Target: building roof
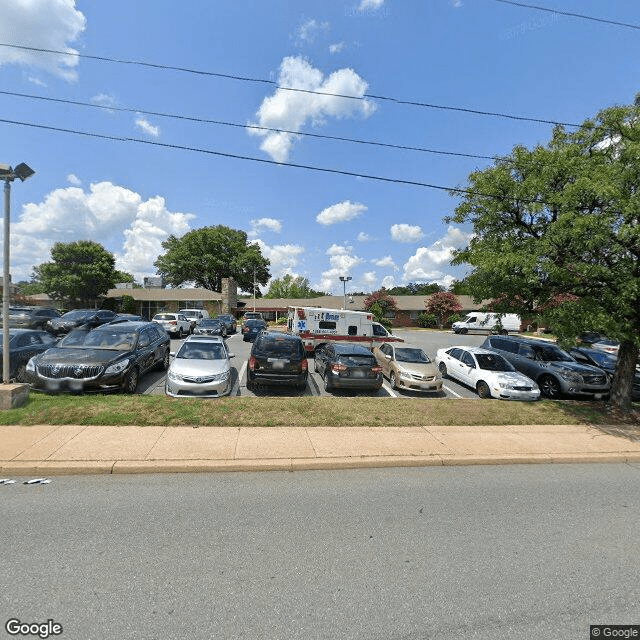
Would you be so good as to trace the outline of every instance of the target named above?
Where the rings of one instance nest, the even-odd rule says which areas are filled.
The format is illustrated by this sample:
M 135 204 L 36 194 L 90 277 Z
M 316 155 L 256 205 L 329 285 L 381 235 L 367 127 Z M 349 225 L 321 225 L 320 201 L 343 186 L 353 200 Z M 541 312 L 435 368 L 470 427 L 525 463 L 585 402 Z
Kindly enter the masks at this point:
M 190 301 L 194 300 L 213 301 L 218 301 L 222 298 L 221 293 L 202 288 L 178 288 L 174 289 L 162 288 L 139 288 L 115 289 L 109 289 L 106 298 L 117 298 L 127 295 L 138 301 Z

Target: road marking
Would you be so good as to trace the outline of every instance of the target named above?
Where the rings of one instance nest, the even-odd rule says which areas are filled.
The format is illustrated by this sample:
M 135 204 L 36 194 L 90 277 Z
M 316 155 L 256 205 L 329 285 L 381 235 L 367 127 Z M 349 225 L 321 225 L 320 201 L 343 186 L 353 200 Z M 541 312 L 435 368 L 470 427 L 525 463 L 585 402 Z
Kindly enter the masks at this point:
M 239 373 L 238 380 L 238 387 L 240 387 L 241 382 L 244 378 L 247 366 L 247 361 L 245 361 Z
M 444 389 L 453 395 L 458 398 L 461 398 L 464 397 L 458 394 L 447 386 L 443 385 L 443 389 Z
M 390 396 L 395 398 L 399 397 L 398 394 L 395 393 L 390 386 L 387 385 L 386 381 L 385 381 L 382 386 L 387 392 Z

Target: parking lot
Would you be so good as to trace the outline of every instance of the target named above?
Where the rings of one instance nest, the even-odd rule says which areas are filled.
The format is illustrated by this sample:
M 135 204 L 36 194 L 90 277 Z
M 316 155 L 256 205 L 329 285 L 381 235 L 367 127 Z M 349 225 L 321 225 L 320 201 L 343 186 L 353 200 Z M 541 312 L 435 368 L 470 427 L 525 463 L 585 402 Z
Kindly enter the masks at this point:
M 309 380 L 305 391 L 299 391 L 292 387 L 271 387 L 251 391 L 246 388 L 246 369 L 252 343 L 243 342 L 240 332 L 227 337 L 228 350 L 236 356 L 231 360 L 233 385 L 231 396 L 320 396 L 353 397 L 353 392 L 341 391 L 325 392 L 321 377 L 314 371 L 313 357 L 309 357 Z M 395 335 L 403 339 L 408 346 L 421 347 L 433 361 L 437 348 L 460 345 L 471 346 L 479 346 L 485 339 L 485 335 L 457 335 L 449 331 L 430 331 L 406 329 L 394 330 Z M 430 394 L 406 391 L 392 391 L 386 378 L 383 387 L 375 394 L 370 393 L 362 394 L 372 397 L 414 398 L 419 397 L 443 398 L 447 397 L 460 398 L 478 398 L 475 391 L 448 378 L 444 381 L 442 394 Z M 155 395 L 164 394 L 165 372 L 150 372 L 139 383 L 139 393 Z M 171 340 L 171 353 L 176 351 L 181 343 L 181 340 Z

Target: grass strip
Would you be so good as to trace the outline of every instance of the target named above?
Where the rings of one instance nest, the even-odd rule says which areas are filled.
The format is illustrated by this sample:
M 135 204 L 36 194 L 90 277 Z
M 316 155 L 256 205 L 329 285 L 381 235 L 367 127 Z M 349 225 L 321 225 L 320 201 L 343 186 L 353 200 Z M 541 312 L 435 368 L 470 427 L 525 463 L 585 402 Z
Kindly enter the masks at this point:
M 470 400 L 464 399 L 342 397 L 338 398 L 314 397 L 271 397 L 267 398 L 239 397 L 215 399 L 175 399 L 160 395 L 49 395 L 32 391 L 25 406 L 0 412 L 0 425 L 71 424 L 78 425 L 197 426 L 262 427 L 328 427 L 375 426 L 399 427 L 448 425 L 596 424 L 601 420 L 606 423 L 604 410 L 601 415 L 592 408 L 583 412 L 577 410 L 575 404 L 545 400 L 532 403 Z

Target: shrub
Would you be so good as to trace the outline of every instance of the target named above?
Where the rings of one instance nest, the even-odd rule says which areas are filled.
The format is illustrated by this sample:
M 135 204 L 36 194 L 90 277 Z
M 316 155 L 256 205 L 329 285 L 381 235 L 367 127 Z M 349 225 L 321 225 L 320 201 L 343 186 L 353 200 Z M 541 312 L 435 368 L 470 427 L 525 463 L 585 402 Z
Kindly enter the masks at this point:
M 418 325 L 425 328 L 437 326 L 438 322 L 437 316 L 433 313 L 421 313 L 418 317 Z

